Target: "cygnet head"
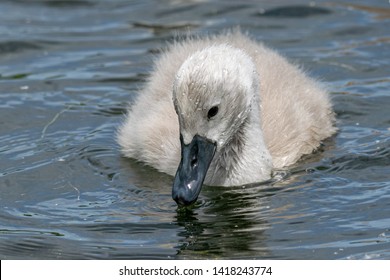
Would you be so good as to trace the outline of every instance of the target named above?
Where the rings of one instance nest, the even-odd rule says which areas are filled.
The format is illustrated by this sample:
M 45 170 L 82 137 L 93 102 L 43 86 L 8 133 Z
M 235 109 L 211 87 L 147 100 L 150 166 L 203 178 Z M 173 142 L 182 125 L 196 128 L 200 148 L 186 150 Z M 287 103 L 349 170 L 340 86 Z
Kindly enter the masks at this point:
M 228 45 L 224 44 L 211 46 L 196 52 L 186 59 L 178 71 L 173 88 L 173 102 L 179 119 L 181 148 L 181 161 L 175 176 L 172 192 L 173 199 L 180 205 L 189 205 L 196 201 L 211 163 L 231 140 L 250 113 L 253 101 L 258 97 L 257 91 L 259 84 L 255 66 L 249 56 L 241 50 Z

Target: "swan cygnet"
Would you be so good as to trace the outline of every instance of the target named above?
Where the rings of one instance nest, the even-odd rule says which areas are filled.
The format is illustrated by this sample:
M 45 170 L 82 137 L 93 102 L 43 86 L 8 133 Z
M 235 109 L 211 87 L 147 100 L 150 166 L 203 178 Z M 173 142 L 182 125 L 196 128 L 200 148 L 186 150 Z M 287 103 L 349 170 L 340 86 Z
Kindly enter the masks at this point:
M 292 64 L 276 52 L 249 38 L 239 31 L 235 31 L 215 36 L 202 38 L 190 38 L 170 45 L 155 63 L 154 68 L 145 86 L 129 109 L 126 119 L 118 131 L 118 141 L 125 156 L 134 158 L 175 177 L 172 190 L 172 197 L 180 205 L 189 205 L 196 201 L 203 183 L 207 185 L 232 186 L 263 181 L 271 178 L 272 169 L 285 167 L 294 163 L 303 155 L 311 153 L 320 145 L 321 141 L 335 133 L 334 116 L 328 94 L 321 84 L 309 77 L 298 67 Z

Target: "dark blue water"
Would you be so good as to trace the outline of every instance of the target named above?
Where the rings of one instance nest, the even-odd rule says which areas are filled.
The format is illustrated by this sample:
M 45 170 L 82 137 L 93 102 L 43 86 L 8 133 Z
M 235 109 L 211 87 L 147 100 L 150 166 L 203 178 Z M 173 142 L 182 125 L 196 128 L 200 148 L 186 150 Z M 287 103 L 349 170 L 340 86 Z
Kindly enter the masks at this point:
M 237 3 L 228 1 L 100 1 L 8 0 L 0 3 L 0 259 L 74 259 L 156 258 L 167 259 L 244 258 L 291 259 L 390 259 L 390 4 L 386 1 L 315 1 L 245 1 Z M 147 77 L 153 58 L 166 41 L 172 41 L 176 34 L 189 31 L 199 34 L 212 34 L 238 25 L 257 39 L 264 42 L 302 65 L 330 87 L 338 121 L 339 133 L 327 142 L 322 151 L 305 159 L 286 172 L 284 179 L 269 184 L 235 188 L 208 187 L 203 189 L 197 204 L 189 210 L 178 210 L 171 196 L 172 178 L 134 161 L 122 157 L 115 141 L 115 132 L 122 119 L 128 102 L 134 98 Z

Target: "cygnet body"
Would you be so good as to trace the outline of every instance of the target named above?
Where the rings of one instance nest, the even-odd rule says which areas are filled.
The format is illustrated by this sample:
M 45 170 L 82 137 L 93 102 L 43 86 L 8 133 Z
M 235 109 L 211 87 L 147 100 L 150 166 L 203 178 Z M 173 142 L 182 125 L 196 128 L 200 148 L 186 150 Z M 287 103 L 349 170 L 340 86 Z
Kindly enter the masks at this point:
M 155 63 L 155 67 L 146 85 L 129 109 L 127 117 L 118 132 L 118 140 L 125 156 L 137 159 L 150 165 L 161 171 L 175 176 L 172 191 L 173 198 L 180 205 L 192 204 L 197 199 L 203 183 L 210 185 L 230 186 L 258 182 L 270 179 L 273 168 L 280 168 L 293 164 L 304 155 L 313 152 L 320 144 L 322 140 L 330 136 L 335 132 L 333 111 L 327 93 L 318 82 L 306 76 L 304 72 L 274 51 L 236 31 L 212 37 L 194 38 L 175 43 L 168 48 Z

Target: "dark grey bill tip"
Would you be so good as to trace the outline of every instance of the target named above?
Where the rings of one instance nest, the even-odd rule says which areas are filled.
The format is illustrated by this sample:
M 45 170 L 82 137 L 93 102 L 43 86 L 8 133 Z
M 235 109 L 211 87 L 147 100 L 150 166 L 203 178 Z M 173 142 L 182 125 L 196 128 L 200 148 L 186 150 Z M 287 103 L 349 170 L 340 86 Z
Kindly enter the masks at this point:
M 181 161 L 177 170 L 174 181 L 172 191 L 172 197 L 178 205 L 185 206 L 193 204 L 197 199 L 201 190 L 203 182 L 206 176 L 207 172 L 216 150 L 216 144 L 205 138 L 198 135 L 195 135 L 191 142 L 185 146 L 182 135 L 180 136 L 181 146 Z

